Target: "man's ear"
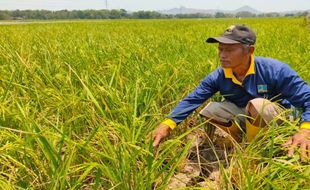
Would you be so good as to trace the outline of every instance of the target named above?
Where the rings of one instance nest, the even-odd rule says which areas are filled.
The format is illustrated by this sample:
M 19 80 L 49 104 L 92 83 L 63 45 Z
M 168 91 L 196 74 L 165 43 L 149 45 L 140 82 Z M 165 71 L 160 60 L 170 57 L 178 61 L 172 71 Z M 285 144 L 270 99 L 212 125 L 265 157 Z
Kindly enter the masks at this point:
M 249 49 L 248 49 L 250 54 L 253 54 L 255 50 L 255 46 L 254 45 L 250 45 Z

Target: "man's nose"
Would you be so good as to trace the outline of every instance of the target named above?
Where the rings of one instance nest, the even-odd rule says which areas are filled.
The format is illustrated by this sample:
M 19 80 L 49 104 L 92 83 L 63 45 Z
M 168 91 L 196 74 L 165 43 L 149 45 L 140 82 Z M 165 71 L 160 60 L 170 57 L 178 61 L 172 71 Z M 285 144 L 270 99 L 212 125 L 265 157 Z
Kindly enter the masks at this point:
M 224 59 L 222 58 L 226 58 L 227 55 L 226 54 L 224 51 L 220 51 L 219 54 L 219 58 Z

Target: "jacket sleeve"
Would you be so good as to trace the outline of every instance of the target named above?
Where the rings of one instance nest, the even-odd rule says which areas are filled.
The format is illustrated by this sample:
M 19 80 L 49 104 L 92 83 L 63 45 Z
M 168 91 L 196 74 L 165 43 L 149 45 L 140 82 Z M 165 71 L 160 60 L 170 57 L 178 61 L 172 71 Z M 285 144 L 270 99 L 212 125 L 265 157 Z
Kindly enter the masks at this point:
M 310 120 L 310 87 L 303 79 L 298 76 L 296 72 L 287 65 L 285 65 L 279 72 L 277 76 L 278 80 L 277 79 L 278 85 L 278 90 L 283 96 L 286 99 L 293 105 L 296 107 L 303 108 L 303 112 L 301 117 L 301 122 L 309 122 Z
M 182 121 L 197 108 L 202 104 L 209 98 L 218 91 L 218 79 L 220 74 L 219 69 L 218 69 L 213 72 L 209 74 L 206 78 L 203 79 L 196 89 L 185 98 L 179 102 L 175 108 L 173 110 L 167 117 L 171 119 L 178 124 Z

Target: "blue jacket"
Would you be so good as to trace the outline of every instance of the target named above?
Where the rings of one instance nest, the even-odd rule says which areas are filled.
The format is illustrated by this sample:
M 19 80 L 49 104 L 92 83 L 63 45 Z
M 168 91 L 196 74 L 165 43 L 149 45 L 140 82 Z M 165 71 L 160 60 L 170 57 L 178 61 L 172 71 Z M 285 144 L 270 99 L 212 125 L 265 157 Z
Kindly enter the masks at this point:
M 268 99 L 272 101 L 279 101 L 285 106 L 289 103 L 296 107 L 303 108 L 302 118 L 301 122 L 310 122 L 310 86 L 298 76 L 296 72 L 286 64 L 274 59 L 269 58 L 257 57 L 252 57 L 250 67 L 242 83 L 237 80 L 230 69 L 219 67 L 214 71 L 204 78 L 196 89 L 179 103 L 169 115 L 168 117 L 177 124 L 184 120 L 187 116 L 214 94 L 219 91 L 222 96 L 227 100 L 234 103 L 239 107 L 244 107 L 247 105 L 248 101 L 259 97 Z

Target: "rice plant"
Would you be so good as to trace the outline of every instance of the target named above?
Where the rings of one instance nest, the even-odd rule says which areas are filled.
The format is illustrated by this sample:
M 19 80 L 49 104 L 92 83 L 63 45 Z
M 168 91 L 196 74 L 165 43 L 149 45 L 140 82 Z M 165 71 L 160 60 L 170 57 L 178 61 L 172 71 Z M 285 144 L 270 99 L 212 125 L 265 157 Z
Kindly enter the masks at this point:
M 191 91 L 201 79 L 219 65 L 216 46 L 206 44 L 205 39 L 209 36 L 219 35 L 223 29 L 232 24 L 241 23 L 249 25 L 256 30 L 258 38 L 255 55 L 277 58 L 291 65 L 306 82 L 310 80 L 308 69 L 310 62 L 310 40 L 309 29 L 304 26 L 302 19 L 291 18 L 287 19 L 242 19 L 168 20 L 118 20 L 88 21 L 57 23 L 13 25 L 0 25 L 0 34 L 0 162 L 1 166 L 0 185 L 2 189 L 165 189 L 177 168 L 187 156 L 191 143 L 183 140 L 193 129 L 201 127 L 199 122 L 193 128 L 189 128 L 186 121 L 155 151 L 152 146 L 152 131 L 179 100 Z M 310 189 L 308 181 L 310 175 L 309 164 L 300 163 L 297 157 L 287 158 L 280 146 L 296 128 L 294 123 L 288 123 L 282 128 L 271 128 L 269 132 L 249 145 L 241 146 L 232 158 L 230 169 L 223 167 L 222 186 L 227 189 L 286 189 Z M 242 168 L 235 173 L 234 167 Z M 195 112 L 189 119 L 197 117 Z

